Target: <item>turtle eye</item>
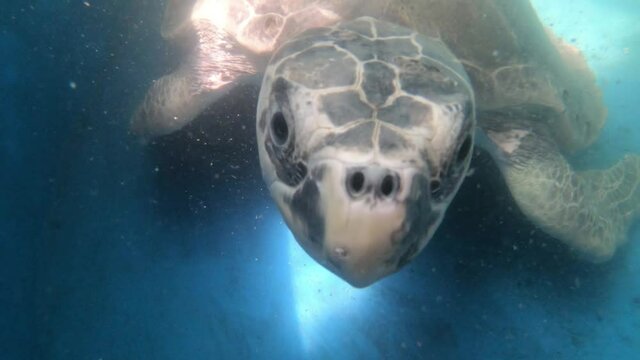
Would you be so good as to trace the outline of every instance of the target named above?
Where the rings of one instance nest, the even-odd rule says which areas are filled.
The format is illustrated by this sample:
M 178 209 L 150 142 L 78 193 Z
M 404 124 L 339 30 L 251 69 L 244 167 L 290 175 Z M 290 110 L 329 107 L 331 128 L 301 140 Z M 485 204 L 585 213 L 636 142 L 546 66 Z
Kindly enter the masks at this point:
M 277 177 L 285 184 L 292 187 L 298 186 L 307 176 L 308 171 L 305 162 L 295 148 L 296 144 L 295 136 L 295 132 L 291 131 L 287 117 L 281 110 L 274 113 L 270 120 L 269 127 L 269 136 L 265 140 L 265 149 L 275 170 Z
M 284 145 L 287 141 L 289 137 L 289 127 L 283 113 L 279 111 L 274 114 L 272 118 L 270 127 L 273 139 L 276 144 L 280 146 Z
M 468 156 L 470 153 L 472 145 L 472 139 L 470 135 L 469 136 L 468 134 L 463 143 L 460 147 L 456 156 L 456 163 L 459 164 L 466 160 Z

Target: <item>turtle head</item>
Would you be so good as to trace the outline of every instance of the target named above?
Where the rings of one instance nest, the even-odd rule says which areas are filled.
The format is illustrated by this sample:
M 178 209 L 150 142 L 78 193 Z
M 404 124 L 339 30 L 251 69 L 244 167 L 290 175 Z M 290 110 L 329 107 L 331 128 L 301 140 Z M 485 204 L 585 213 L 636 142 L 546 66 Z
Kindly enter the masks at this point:
M 463 70 L 441 43 L 412 34 L 409 30 L 382 23 L 372 19 L 360 19 L 329 29 L 319 29 L 286 43 L 273 57 L 264 77 L 258 106 L 257 129 L 260 158 L 263 176 L 287 224 L 302 247 L 316 260 L 354 286 L 364 287 L 401 268 L 417 255 L 432 237 L 467 171 L 472 148 L 475 123 L 472 94 Z M 388 40 L 376 40 L 353 29 L 377 27 L 377 35 Z M 421 53 L 427 44 L 443 62 Z M 369 49 L 367 54 L 357 53 L 355 49 Z M 405 38 L 392 38 L 401 31 Z

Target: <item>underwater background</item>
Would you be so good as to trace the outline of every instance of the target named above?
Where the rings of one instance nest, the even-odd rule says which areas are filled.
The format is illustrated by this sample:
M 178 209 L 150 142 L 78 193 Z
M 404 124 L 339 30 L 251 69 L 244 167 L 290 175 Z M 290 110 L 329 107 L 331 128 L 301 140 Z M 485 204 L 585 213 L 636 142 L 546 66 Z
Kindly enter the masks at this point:
M 640 359 L 640 225 L 631 230 L 629 242 L 607 264 L 593 265 L 579 261 L 555 240 L 537 230 L 515 210 L 490 160 L 478 155 L 471 164 L 476 173 L 465 181 L 443 224 L 425 251 L 404 270 L 364 290 L 354 289 L 312 261 L 294 241 L 263 186 L 257 158 L 254 124 L 258 89 L 250 85 L 237 89 L 185 130 L 144 146 L 126 132 L 129 118 L 151 81 L 174 67 L 180 58 L 158 33 L 163 11 L 162 1 L 5 0 L 0 5 L 0 359 L 297 359 L 301 358 L 540 359 Z M 583 50 L 601 85 L 609 112 L 608 122 L 597 144 L 572 159 L 576 168 L 606 167 L 627 152 L 640 153 L 640 2 L 633 0 L 533 1 L 542 20 L 564 39 Z

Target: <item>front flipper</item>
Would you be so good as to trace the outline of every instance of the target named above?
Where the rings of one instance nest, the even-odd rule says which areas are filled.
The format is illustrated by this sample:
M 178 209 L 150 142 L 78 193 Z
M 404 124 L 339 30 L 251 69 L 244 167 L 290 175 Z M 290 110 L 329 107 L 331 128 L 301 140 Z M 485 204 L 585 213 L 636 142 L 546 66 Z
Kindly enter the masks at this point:
M 138 107 L 131 121 L 131 129 L 137 135 L 144 138 L 151 138 L 171 133 L 180 129 L 194 119 L 209 106 L 245 77 L 256 74 L 256 68 L 247 55 L 229 34 L 205 19 L 192 22 L 191 36 L 185 36 L 185 41 L 193 42 L 188 57 L 176 71 L 155 81 L 149 89 L 142 104 Z
M 628 155 L 611 168 L 604 170 L 574 171 L 560 152 L 545 124 L 539 119 L 532 119 L 532 114 L 519 108 L 480 113 L 479 123 L 485 134 L 484 144 L 497 161 L 515 201 L 526 216 L 544 231 L 557 238 L 591 261 L 600 262 L 610 259 L 618 247 L 626 241 L 630 224 L 640 216 L 640 155 Z

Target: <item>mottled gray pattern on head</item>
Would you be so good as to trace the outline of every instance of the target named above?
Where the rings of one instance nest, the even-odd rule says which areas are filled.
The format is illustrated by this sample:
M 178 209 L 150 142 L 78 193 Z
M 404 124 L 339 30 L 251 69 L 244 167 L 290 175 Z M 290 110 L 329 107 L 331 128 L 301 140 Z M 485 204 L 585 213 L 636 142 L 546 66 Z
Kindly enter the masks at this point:
M 317 260 L 355 286 L 364 286 L 404 266 L 424 247 L 438 226 L 468 167 L 475 123 L 473 92 L 463 68 L 440 40 L 422 36 L 406 28 L 369 18 L 362 18 L 330 27 L 309 30 L 285 44 L 273 55 L 265 75 L 258 111 L 258 138 L 264 177 L 289 226 L 302 246 Z M 272 125 L 286 117 L 290 136 L 286 146 L 272 147 L 281 132 Z M 306 177 L 292 184 L 289 169 L 298 169 L 302 165 L 311 172 L 321 166 L 324 177 L 320 179 L 306 172 Z M 279 155 L 285 152 L 291 155 L 287 158 Z
M 312 29 L 278 50 L 271 61 L 275 70 L 271 75 L 310 89 L 318 89 L 323 107 L 336 131 L 330 144 L 338 147 L 340 138 L 345 139 L 344 147 L 353 146 L 355 137 L 364 141 L 362 134 L 341 136 L 341 128 L 354 122 L 372 122 L 375 127 L 368 133 L 373 136 L 393 132 L 400 138 L 410 137 L 413 130 L 429 127 L 430 118 L 424 113 L 430 113 L 433 99 L 464 106 L 463 112 L 472 111 L 472 91 L 464 71 L 459 63 L 452 58 L 444 45 L 437 39 L 427 40 L 406 28 L 367 18 L 362 18 L 331 28 Z M 403 146 L 410 146 L 411 141 L 403 141 L 392 147 L 386 140 L 384 150 L 378 146 L 377 151 L 396 150 Z M 380 144 L 379 139 L 371 139 L 370 144 Z

